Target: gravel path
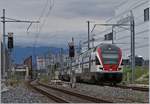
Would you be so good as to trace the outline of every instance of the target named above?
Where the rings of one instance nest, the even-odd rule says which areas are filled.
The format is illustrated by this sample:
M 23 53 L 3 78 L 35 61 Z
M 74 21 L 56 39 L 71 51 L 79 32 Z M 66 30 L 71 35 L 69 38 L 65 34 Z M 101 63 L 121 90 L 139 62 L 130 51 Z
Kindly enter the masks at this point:
M 14 88 L 11 88 L 10 90 L 3 92 L 2 91 L 1 98 L 1 102 L 4 103 L 53 103 L 55 102 L 46 97 L 38 93 L 37 92 L 27 88 L 24 84 L 20 84 L 20 85 Z

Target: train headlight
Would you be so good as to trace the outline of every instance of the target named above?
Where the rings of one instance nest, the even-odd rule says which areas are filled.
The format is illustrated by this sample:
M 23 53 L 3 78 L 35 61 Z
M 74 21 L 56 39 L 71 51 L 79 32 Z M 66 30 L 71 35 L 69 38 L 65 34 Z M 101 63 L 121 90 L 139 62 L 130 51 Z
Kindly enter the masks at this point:
M 123 69 L 121 68 L 121 67 L 117 69 L 119 70 Z
M 103 70 L 102 66 L 101 68 L 100 66 L 99 69 Z

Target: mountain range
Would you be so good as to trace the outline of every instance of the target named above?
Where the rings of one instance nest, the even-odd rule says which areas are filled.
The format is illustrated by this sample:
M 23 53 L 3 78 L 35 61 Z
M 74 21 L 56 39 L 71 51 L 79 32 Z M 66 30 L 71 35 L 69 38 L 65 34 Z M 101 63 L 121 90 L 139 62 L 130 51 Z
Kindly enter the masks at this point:
M 31 47 L 21 47 L 18 46 L 14 47 L 14 48 L 12 52 L 12 55 L 11 56 L 14 61 L 15 64 L 22 64 L 24 60 L 25 59 L 30 56 L 32 56 L 33 63 L 35 63 L 35 56 L 44 55 L 49 54 L 47 53 L 55 54 L 59 54 L 61 49 L 62 48 L 52 47 L 35 47 L 37 48 Z M 68 50 L 68 49 L 63 48 L 63 53 L 66 54 L 67 54 Z

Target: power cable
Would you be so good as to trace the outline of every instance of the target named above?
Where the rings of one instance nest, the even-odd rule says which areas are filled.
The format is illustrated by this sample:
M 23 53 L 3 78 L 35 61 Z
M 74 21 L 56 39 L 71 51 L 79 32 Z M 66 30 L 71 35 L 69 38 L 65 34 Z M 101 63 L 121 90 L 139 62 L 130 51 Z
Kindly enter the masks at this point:
M 135 49 L 143 48 L 144 47 L 148 47 L 150 45 L 148 44 L 143 44 L 145 45 L 136 46 Z M 130 48 L 124 48 L 126 49 L 121 49 L 124 50 L 130 50 Z
M 49 8 L 47 13 L 44 19 L 42 24 L 39 26 L 39 30 L 37 30 L 38 32 L 35 38 L 35 40 L 33 46 L 33 52 L 35 57 L 36 57 L 35 52 L 38 39 L 40 32 L 41 34 L 42 28 L 43 28 L 47 18 L 49 15 L 51 11 L 54 6 L 54 0 L 53 0 L 53 4 L 51 0 L 50 1 L 49 3 L 48 1 L 50 0 L 47 0 L 47 5 L 49 4 Z M 41 16 L 38 18 L 40 19 L 44 16 L 44 12 L 42 12 Z M 47 8 L 45 7 L 43 11 Z M 51 6 L 51 4 L 52 4 L 52 5 Z
M 40 26 L 39 28 L 38 34 L 36 35 L 36 39 L 35 39 L 35 47 L 37 43 L 37 39 L 38 39 L 40 33 L 41 33 L 43 27 L 44 27 L 46 20 L 50 13 L 50 12 L 52 9 L 54 5 L 54 0 L 53 0 L 53 4 L 51 3 L 51 0 L 50 0 L 49 8 L 45 18 L 44 18 L 43 23 Z M 52 4 L 52 5 L 51 4 Z
M 40 17 L 39 16 L 38 21 L 40 21 L 44 14 L 47 6 L 48 4 L 48 0 L 47 0 L 45 4 L 43 9 L 42 10 Z M 28 33 L 28 31 L 32 24 L 31 23 L 28 27 L 26 32 Z

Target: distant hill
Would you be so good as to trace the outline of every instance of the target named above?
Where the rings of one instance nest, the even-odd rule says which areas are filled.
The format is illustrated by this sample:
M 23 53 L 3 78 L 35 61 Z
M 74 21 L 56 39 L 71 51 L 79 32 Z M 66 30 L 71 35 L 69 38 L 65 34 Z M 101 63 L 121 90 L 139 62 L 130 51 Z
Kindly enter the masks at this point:
M 12 53 L 12 57 L 15 62 L 13 63 L 22 64 L 24 59 L 32 55 L 33 57 L 33 62 L 35 62 L 35 54 L 36 56 L 39 55 L 44 55 L 48 53 L 56 54 L 60 53 L 60 49 L 62 48 L 50 47 L 36 47 L 35 51 L 33 47 L 21 47 L 17 46 L 15 47 L 14 48 Z M 64 53 L 67 53 L 67 49 L 64 49 Z

